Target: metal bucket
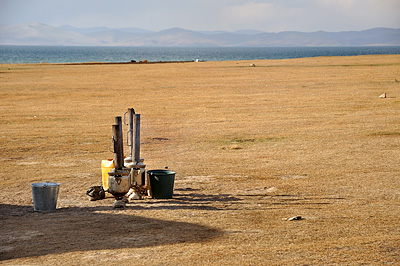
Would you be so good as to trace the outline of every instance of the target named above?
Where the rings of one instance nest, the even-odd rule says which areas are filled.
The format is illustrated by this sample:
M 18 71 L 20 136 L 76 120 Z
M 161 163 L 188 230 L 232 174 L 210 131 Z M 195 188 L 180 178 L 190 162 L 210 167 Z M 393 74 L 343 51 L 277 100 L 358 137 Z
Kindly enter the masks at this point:
M 34 208 L 35 211 L 43 211 L 43 212 L 56 210 L 56 207 L 59 190 L 60 183 L 45 182 L 45 183 L 31 183 Z
M 173 171 L 165 169 L 161 170 L 153 170 L 147 171 L 148 176 L 149 175 L 152 198 L 157 199 L 171 199 L 173 195 L 174 182 L 175 176 L 176 173 Z

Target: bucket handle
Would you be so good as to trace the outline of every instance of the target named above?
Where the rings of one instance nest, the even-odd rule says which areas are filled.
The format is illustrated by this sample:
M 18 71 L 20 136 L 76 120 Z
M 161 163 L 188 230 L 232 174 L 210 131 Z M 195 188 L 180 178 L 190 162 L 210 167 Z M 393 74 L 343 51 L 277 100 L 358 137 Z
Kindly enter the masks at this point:
M 51 182 L 47 181 L 43 184 L 43 188 L 47 188 L 48 187 L 48 183 L 49 183 Z
M 123 122 L 125 125 L 129 125 L 129 123 L 126 123 L 126 114 L 128 114 L 129 110 L 128 108 L 128 111 L 125 112 L 123 116 Z M 135 114 L 135 112 L 133 109 L 133 114 Z
M 160 180 L 160 178 L 156 175 L 153 174 L 155 173 L 151 173 L 147 172 L 147 174 L 149 177 L 149 179 L 151 175 L 155 180 L 159 182 Z

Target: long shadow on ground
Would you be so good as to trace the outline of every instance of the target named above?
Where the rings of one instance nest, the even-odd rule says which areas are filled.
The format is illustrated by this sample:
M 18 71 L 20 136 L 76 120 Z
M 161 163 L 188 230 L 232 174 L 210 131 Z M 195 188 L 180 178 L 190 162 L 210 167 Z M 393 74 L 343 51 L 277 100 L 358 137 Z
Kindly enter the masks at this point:
M 2 242 L 0 246 L 0 260 L 10 259 L 76 251 L 97 250 L 127 248 L 137 248 L 171 244 L 189 242 L 201 242 L 216 237 L 222 234 L 217 230 L 204 226 L 183 222 L 168 221 L 125 214 L 121 211 L 115 211 L 111 213 L 98 213 L 111 208 L 107 207 L 84 207 L 62 208 L 54 212 L 44 213 L 34 212 L 32 206 L 23 206 L 4 204 L 0 204 L 0 213 L 1 227 L 0 231 Z

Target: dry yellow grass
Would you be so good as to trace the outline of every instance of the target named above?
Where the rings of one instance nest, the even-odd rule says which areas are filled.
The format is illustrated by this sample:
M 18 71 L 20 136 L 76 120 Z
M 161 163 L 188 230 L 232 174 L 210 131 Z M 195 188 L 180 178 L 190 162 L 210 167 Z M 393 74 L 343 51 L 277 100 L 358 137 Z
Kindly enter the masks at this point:
M 1 232 L 0 258 L 3 265 L 27 264 L 32 265 L 167 265 L 364 265 L 397 264 L 400 260 L 400 55 L 378 55 L 380 56 L 328 57 L 281 60 L 154 64 L 91 65 L 0 65 L 0 138 Z M 145 200 L 129 203 L 127 210 L 112 210 L 112 197 L 90 203 L 84 194 L 89 186 L 101 183 L 100 160 L 114 157 L 107 149 L 115 116 L 121 115 L 131 107 L 142 115 L 142 155 L 149 170 L 167 166 L 177 172 L 173 200 Z M 58 210 L 52 213 L 34 213 L 30 183 L 47 181 L 61 182 Z M 305 219 L 298 221 L 282 220 L 299 214 Z M 378 98 L 385 91 L 388 98 Z

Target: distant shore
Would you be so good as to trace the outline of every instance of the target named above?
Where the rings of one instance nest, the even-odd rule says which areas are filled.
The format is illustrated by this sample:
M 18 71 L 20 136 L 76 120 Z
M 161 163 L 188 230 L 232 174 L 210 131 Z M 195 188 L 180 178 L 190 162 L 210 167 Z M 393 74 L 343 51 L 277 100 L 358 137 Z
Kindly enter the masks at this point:
M 91 62 L 73 63 L 57 63 L 55 64 L 70 65 L 105 65 L 124 64 L 155 64 L 174 63 L 184 63 L 195 62 L 195 60 L 191 60 L 193 61 L 143 61 L 135 62 L 137 61 L 125 62 Z

